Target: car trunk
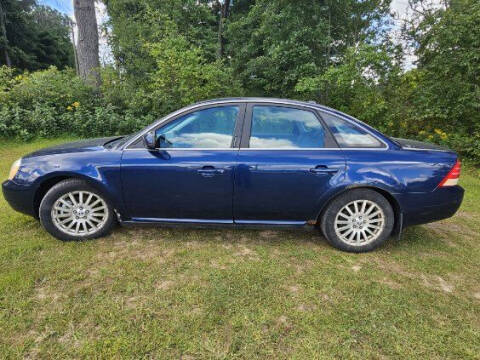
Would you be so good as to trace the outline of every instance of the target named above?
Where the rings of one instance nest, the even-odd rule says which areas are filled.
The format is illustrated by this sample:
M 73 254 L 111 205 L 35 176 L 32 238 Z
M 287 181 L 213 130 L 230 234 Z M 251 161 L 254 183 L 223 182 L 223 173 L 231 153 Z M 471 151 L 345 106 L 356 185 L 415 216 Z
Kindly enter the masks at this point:
M 420 149 L 431 150 L 435 150 L 452 151 L 447 148 L 436 144 L 435 144 L 424 142 L 413 140 L 398 138 L 391 138 L 404 149 Z

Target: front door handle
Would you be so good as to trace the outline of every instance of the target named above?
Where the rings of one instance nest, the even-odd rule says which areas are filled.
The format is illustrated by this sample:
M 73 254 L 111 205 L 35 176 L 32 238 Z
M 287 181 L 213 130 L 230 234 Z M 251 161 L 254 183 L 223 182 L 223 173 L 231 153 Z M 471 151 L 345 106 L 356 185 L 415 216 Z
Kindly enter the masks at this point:
M 310 171 L 311 173 L 318 174 L 332 174 L 337 172 L 340 170 L 337 168 L 330 168 L 324 165 L 318 165 L 314 168 L 311 168 Z
M 225 171 L 224 169 L 220 169 L 216 168 L 213 166 L 203 166 L 202 168 L 197 170 L 198 173 L 205 177 L 211 177 L 215 175 L 223 174 Z

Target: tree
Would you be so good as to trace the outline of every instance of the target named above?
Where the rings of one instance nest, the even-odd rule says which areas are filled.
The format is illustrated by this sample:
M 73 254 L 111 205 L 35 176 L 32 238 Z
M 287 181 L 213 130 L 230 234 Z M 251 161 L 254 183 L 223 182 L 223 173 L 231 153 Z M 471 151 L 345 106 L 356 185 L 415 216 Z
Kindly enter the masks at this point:
M 101 82 L 99 70 L 100 65 L 99 58 L 99 48 L 98 31 L 95 10 L 95 0 L 74 0 L 74 13 L 78 29 L 77 52 L 79 73 L 80 77 L 89 84 L 98 88 Z
M 332 65 L 321 75 L 301 79 L 296 88 L 303 98 L 319 100 L 328 105 L 357 117 L 383 130 L 392 130 L 385 128 L 385 119 L 389 117 L 390 101 L 395 98 L 390 92 L 392 85 L 396 85 L 400 76 L 400 68 L 391 55 L 393 50 L 385 46 L 362 45 L 357 47 L 351 47 L 346 50 L 340 64 Z M 324 95 L 329 94 L 327 99 Z
M 190 45 L 201 48 L 206 61 L 211 62 L 215 61 L 218 53 L 218 12 L 212 0 L 103 0 L 107 8 L 110 20 L 111 35 L 109 40 L 117 68 L 122 69 L 129 81 L 136 84 L 141 84 L 147 81 L 151 72 L 155 71 L 157 65 L 147 47 L 148 44 L 159 42 L 166 36 L 170 36 L 169 24 L 174 22 L 177 34 L 183 36 Z
M 53 65 L 60 69 L 73 65 L 73 49 L 70 37 L 70 20 L 68 16 L 60 13 L 52 8 L 45 6 L 35 6 L 32 12 L 32 19 L 36 25 L 37 43 L 35 52 L 36 58 L 38 63 L 43 64 Z M 41 68 L 47 67 L 42 65 Z
M 11 62 L 10 57 L 8 51 L 8 40 L 6 30 L 6 9 L 4 9 L 4 5 L 0 2 L 0 50 L 2 54 L 2 60 L 6 65 L 10 67 L 11 66 Z
M 226 54 L 230 60 L 235 74 L 239 76 L 243 84 L 252 95 L 264 95 L 288 97 L 295 96 L 295 86 L 301 78 L 322 74 L 331 63 L 343 55 L 346 49 L 359 43 L 373 41 L 382 31 L 382 21 L 388 17 L 390 0 L 325 0 L 321 1 L 303 0 L 296 1 L 278 0 L 260 0 L 248 2 L 244 0 L 234 4 L 226 30 L 227 47 Z
M 231 2 L 230 0 L 226 0 L 220 1 L 221 0 L 216 0 L 216 6 L 218 10 L 219 14 L 218 27 L 218 57 L 219 59 L 223 58 L 224 54 L 225 42 L 224 32 L 225 22 L 229 15 Z
M 68 17 L 48 7 L 38 5 L 32 0 L 2 0 L 0 4 L 0 63 L 22 69 L 32 70 L 45 69 L 52 65 L 62 68 L 73 65 L 72 49 L 68 31 Z
M 413 96 L 416 113 L 415 119 L 424 130 L 440 130 L 449 134 L 449 143 L 464 153 L 479 157 L 480 151 L 480 2 L 476 0 L 450 0 L 445 2 L 441 8 L 429 6 L 430 1 L 416 0 L 411 3 L 414 8 L 412 21 L 405 27 L 405 34 L 411 45 L 416 50 L 417 62 L 416 76 L 417 82 Z

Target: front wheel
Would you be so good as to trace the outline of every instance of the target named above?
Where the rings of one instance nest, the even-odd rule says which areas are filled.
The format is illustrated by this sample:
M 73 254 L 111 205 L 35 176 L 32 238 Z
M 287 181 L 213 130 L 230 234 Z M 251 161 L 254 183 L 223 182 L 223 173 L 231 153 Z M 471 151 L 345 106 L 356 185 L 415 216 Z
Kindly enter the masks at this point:
M 393 229 L 394 223 L 394 213 L 390 204 L 386 198 L 377 192 L 369 189 L 355 189 L 347 192 L 334 199 L 326 208 L 321 219 L 321 228 L 329 243 L 340 250 L 351 252 L 365 252 L 373 250 L 382 244 L 390 235 Z
M 40 205 L 39 214 L 41 223 L 48 232 L 55 237 L 63 241 L 82 240 L 97 238 L 109 234 L 115 223 L 113 210 L 106 199 L 95 189 L 85 181 L 78 179 L 70 179 L 61 182 L 52 187 L 43 198 Z

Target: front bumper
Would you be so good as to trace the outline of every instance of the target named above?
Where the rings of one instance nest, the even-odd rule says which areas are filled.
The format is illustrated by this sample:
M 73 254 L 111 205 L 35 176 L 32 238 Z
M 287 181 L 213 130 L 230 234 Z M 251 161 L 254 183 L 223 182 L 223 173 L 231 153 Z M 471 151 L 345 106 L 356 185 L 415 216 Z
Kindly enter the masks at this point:
M 440 220 L 451 217 L 457 212 L 463 200 L 464 190 L 461 186 L 453 186 L 451 187 L 442 187 L 428 193 L 422 193 L 406 194 L 399 199 L 398 199 L 404 215 L 404 226 L 423 224 Z
M 2 187 L 3 195 L 6 200 L 13 209 L 19 212 L 35 217 L 37 216 L 34 206 L 34 201 L 35 191 L 30 187 L 22 186 L 17 184 L 10 180 L 6 180 L 8 181 L 3 182 Z

